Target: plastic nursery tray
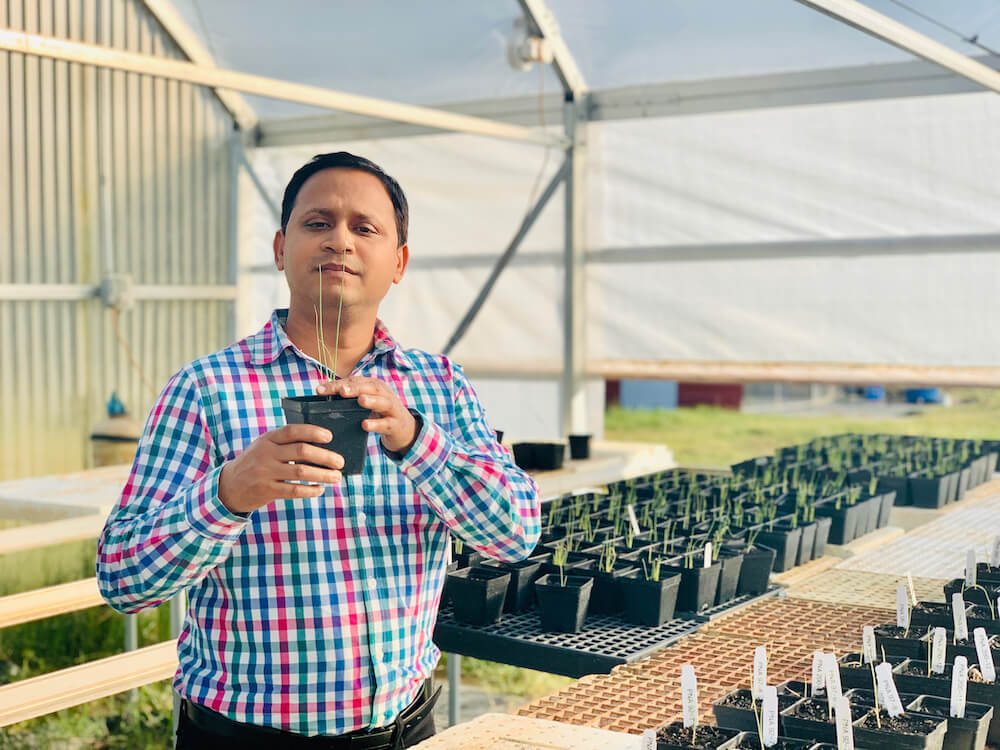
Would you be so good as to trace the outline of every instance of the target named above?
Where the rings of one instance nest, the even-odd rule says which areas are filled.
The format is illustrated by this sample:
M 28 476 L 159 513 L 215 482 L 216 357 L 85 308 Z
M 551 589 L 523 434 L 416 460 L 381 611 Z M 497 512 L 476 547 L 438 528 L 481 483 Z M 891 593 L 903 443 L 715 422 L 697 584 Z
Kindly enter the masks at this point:
M 631 625 L 617 616 L 588 616 L 581 632 L 573 634 L 542 631 L 537 608 L 518 614 L 505 614 L 499 623 L 477 626 L 456 622 L 450 605 L 439 609 L 434 641 L 442 651 L 573 677 L 610 672 L 613 667 L 636 661 L 670 645 L 712 619 L 739 609 L 757 600 L 775 595 L 778 590 L 773 588 L 761 595 L 740 597 L 691 617 L 673 619 L 657 627 Z
M 789 588 L 787 593 L 790 598 L 805 599 L 839 604 L 872 607 L 888 610 L 895 610 L 897 585 L 908 585 L 905 576 L 893 576 L 865 571 L 836 569 L 825 572 Z M 944 579 L 913 577 L 913 583 L 918 599 L 926 601 L 944 601 L 943 593 Z

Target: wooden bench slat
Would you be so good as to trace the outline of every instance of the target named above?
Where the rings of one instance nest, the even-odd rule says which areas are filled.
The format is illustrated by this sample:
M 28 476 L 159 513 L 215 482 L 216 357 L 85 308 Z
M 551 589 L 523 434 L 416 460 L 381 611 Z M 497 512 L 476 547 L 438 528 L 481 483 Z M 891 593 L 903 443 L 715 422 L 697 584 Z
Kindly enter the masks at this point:
M 0 555 L 19 551 L 40 548 L 74 541 L 99 538 L 107 517 L 103 515 L 91 515 L 0 530 Z
M 105 603 L 99 592 L 96 577 L 12 595 L 0 597 L 0 629 L 18 624 L 101 605 Z

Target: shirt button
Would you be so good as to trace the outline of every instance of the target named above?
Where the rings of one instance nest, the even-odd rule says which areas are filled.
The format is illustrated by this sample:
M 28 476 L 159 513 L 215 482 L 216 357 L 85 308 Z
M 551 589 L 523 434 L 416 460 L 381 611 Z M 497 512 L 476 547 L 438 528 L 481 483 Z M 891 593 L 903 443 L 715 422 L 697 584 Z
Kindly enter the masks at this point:
M 370 591 L 374 591 L 376 588 L 376 584 L 375 580 L 371 579 L 369 579 L 367 583 L 367 586 Z
M 358 516 L 358 520 L 363 524 L 366 520 L 366 514 L 363 512 L 359 512 Z

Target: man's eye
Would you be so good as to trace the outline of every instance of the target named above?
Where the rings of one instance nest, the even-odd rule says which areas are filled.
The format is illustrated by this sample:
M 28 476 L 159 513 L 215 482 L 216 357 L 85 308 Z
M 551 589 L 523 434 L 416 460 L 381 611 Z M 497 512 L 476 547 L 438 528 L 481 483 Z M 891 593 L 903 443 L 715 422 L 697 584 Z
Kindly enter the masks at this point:
M 366 225 L 362 225 L 357 228 L 357 232 L 358 231 L 365 234 L 374 234 L 375 232 L 374 228 L 370 226 Z
M 328 226 L 327 222 L 316 221 L 314 222 L 310 222 L 306 223 L 306 228 L 324 228 Z

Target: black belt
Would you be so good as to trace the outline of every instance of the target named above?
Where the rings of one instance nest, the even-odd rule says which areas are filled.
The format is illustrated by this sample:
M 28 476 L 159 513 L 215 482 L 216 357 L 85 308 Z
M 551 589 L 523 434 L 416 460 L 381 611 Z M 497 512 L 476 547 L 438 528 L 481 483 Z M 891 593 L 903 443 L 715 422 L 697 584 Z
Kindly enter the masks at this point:
M 431 693 L 431 680 L 427 679 L 424 684 L 418 697 L 403 711 L 391 726 L 370 730 L 357 730 L 345 734 L 328 736 L 324 735 L 308 736 L 273 728 L 238 722 L 189 700 L 183 700 L 185 714 L 195 726 L 204 731 L 219 737 L 247 743 L 274 742 L 273 748 L 313 748 L 327 750 L 376 750 L 394 747 L 399 735 L 406 727 L 415 725 L 424 719 L 433 709 L 441 690 Z

